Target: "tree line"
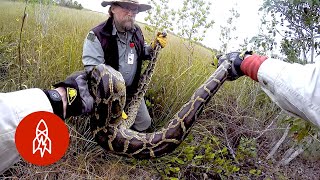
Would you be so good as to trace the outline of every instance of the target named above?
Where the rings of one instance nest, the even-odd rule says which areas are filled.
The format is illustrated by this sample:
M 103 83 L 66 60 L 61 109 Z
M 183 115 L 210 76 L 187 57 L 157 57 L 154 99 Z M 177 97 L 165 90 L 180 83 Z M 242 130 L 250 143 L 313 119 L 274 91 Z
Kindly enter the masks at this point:
M 54 4 L 60 6 L 66 7 L 68 8 L 79 9 L 79 10 L 83 9 L 83 8 L 82 4 L 77 1 L 69 0 L 11 0 L 9 1 L 20 2 L 36 3 L 41 4 Z
M 320 54 L 320 4 L 319 0 L 264 0 L 260 10 L 263 15 L 261 21 L 259 34 L 246 38 L 238 50 L 251 49 L 260 54 L 265 54 L 272 57 L 284 59 L 284 61 L 302 63 L 313 63 Z M 209 29 L 213 26 L 214 22 L 210 17 L 210 9 L 213 4 L 209 1 L 203 0 L 183 0 L 183 5 L 180 9 L 176 10 L 169 8 L 169 0 L 151 0 L 150 3 L 153 7 L 153 10 L 148 12 L 148 16 L 145 20 L 152 26 L 151 31 L 160 30 L 168 30 L 183 38 L 184 43 L 189 50 L 191 55 L 188 61 L 191 61 L 195 43 L 201 43 Z M 237 7 L 230 7 L 230 16 L 225 25 L 221 26 L 220 36 L 220 40 L 222 44 L 219 51 L 221 53 L 225 53 L 230 50 L 229 45 L 231 40 L 237 39 L 236 28 L 235 24 L 240 15 L 237 11 Z M 172 27 L 175 23 L 175 28 Z
M 76 2 L 78 1 L 66 0 L 55 0 L 58 5 L 70 8 L 79 9 L 83 9 L 83 5 L 82 7 L 81 3 Z

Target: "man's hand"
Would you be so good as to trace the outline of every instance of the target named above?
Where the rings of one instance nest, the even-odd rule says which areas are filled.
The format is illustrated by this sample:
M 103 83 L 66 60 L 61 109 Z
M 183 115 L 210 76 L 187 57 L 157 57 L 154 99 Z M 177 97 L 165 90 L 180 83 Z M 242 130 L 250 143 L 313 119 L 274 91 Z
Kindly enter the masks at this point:
M 109 112 L 107 112 L 105 107 L 98 108 L 99 113 L 102 113 L 108 115 L 112 115 L 119 116 L 122 111 L 118 110 L 123 108 L 125 104 L 126 92 L 126 88 L 124 80 L 121 74 L 110 66 L 103 64 L 101 64 L 94 67 L 90 72 L 82 71 L 76 72 L 66 78 L 66 80 L 58 83 L 53 86 L 57 89 L 51 90 L 44 90 L 44 92 L 47 96 L 52 106 L 54 113 L 59 116 L 63 119 L 69 118 L 71 116 L 78 116 L 84 114 L 89 114 L 93 112 L 94 101 L 98 99 L 99 101 L 105 99 L 110 98 L 112 105 Z
M 240 67 L 243 61 L 245 56 L 248 55 L 252 55 L 252 51 L 246 51 L 242 53 L 240 52 L 234 52 L 228 53 L 224 55 L 218 57 L 218 68 L 224 61 L 228 60 L 231 64 L 231 68 L 229 69 L 228 70 L 228 76 L 227 80 L 228 80 L 232 81 L 237 79 L 243 75 L 244 75 Z
M 54 113 L 58 115 L 64 119 L 73 116 L 77 116 L 83 114 L 91 113 L 93 109 L 93 99 L 89 91 L 88 86 L 88 74 L 84 71 L 80 71 L 74 73 L 67 77 L 65 81 L 57 83 L 58 84 L 53 85 L 57 89 L 45 91 L 53 107 Z M 54 96 L 52 96 L 53 91 L 57 91 L 61 95 L 61 99 L 63 104 L 63 114 L 62 116 L 60 111 L 61 105 L 54 102 Z
M 245 75 L 249 76 L 252 80 L 258 81 L 257 74 L 259 69 L 261 65 L 268 57 L 264 56 L 260 56 L 256 54 L 255 53 L 254 55 L 252 51 L 246 51 L 242 53 L 238 52 L 232 52 L 227 54 L 220 57 L 219 58 L 218 66 L 222 64 L 223 61 L 227 60 L 231 62 L 231 67 L 228 71 L 228 80 L 235 80 L 240 77 L 240 76 Z
M 158 32 L 154 42 L 152 44 L 152 49 L 155 49 L 157 43 L 159 43 L 162 49 L 163 48 L 166 46 L 167 42 L 167 33 L 164 32 L 160 33 L 162 32 Z

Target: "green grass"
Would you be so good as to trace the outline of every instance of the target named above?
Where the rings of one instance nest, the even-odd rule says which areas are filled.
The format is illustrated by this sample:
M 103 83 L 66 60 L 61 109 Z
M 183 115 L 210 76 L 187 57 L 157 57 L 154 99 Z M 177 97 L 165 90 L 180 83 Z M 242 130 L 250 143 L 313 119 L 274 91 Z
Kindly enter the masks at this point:
M 0 6 L 0 14 L 1 30 L 0 34 L 1 46 L 0 52 L 2 57 L 0 62 L 4 68 L 7 68 L 7 74 L 2 77 L 5 81 L 1 81 L 0 92 L 7 92 L 18 90 L 20 86 L 19 81 L 19 75 L 21 75 L 21 82 L 22 88 L 30 88 L 34 87 L 43 88 L 49 88 L 54 83 L 63 79 L 70 74 L 75 71 L 83 69 L 81 58 L 83 41 L 90 29 L 103 21 L 107 18 L 105 14 L 81 10 L 82 11 L 53 6 L 50 6 L 48 13 L 48 21 L 44 23 L 36 20 L 39 18 L 40 11 L 39 6 L 29 4 L 27 7 L 27 16 L 22 33 L 22 67 L 19 66 L 18 49 L 20 30 L 25 4 L 5 1 L 1 1 Z M 148 97 L 155 99 L 156 106 L 154 112 L 156 124 L 162 125 L 164 121 L 171 117 L 191 95 L 196 88 L 214 71 L 214 67 L 209 67 L 212 55 L 211 51 L 198 46 L 194 62 L 190 68 L 186 60 L 188 53 L 185 48 L 181 48 L 182 44 L 179 38 L 169 34 L 168 37 L 169 41 L 167 47 L 162 50 L 157 64 L 157 68 L 152 80 Z M 88 148 L 90 152 L 97 149 L 96 145 L 90 141 L 92 138 L 90 132 L 86 129 L 88 120 L 83 123 L 75 122 L 69 120 L 73 143 L 62 164 L 69 162 L 73 157 L 74 151 L 78 152 L 76 159 L 78 159 L 82 156 L 89 156 L 93 155 L 83 150 Z M 18 174 L 22 173 L 27 170 L 31 171 L 38 171 L 39 167 L 23 164 L 17 167 L 23 169 Z M 145 32 L 145 37 L 147 41 L 151 42 L 154 34 Z M 123 168 L 118 168 L 119 165 L 111 165 L 118 167 L 113 170 L 117 172 L 123 170 Z M 85 168 L 77 172 L 80 174 L 87 174 Z M 76 163 L 75 167 L 79 165 L 86 162 L 81 161 Z M 130 167 L 133 165 L 120 164 L 125 167 Z M 106 163 L 105 168 L 110 166 Z M 144 25 L 141 25 L 144 32 Z M 119 176 L 124 176 L 125 172 Z M 83 135 L 84 131 L 88 134 Z M 81 137 L 78 132 L 81 132 Z
M 206 107 L 185 142 L 175 151 L 170 155 L 154 160 L 139 161 L 107 154 L 93 141 L 89 126 L 89 119 L 85 117 L 72 118 L 67 121 L 71 136 L 71 142 L 70 147 L 65 156 L 56 164 L 45 167 L 37 167 L 21 161 L 9 170 L 4 176 L 32 179 L 58 179 L 160 179 L 178 178 L 183 179 L 202 179 L 206 176 L 213 179 L 217 177 L 232 178 L 256 179 L 269 177 L 274 173 L 275 177 L 290 176 L 290 172 L 282 168 L 278 174 L 273 172 L 273 163 L 264 159 L 275 141 L 281 137 L 283 131 L 274 124 L 271 130 L 261 134 L 272 121 L 281 121 L 282 114 L 277 106 L 270 101 L 256 83 L 246 78 L 241 78 L 234 82 L 226 82 Z M 73 72 L 83 69 L 81 58 L 83 41 L 90 29 L 108 18 L 105 14 L 83 10 L 76 10 L 53 6 L 49 7 L 47 22 L 40 22 L 41 12 L 38 6 L 29 4 L 27 8 L 28 16 L 24 25 L 21 44 L 22 66 L 20 66 L 18 48 L 22 16 L 25 4 L 0 0 L 0 92 L 7 92 L 18 90 L 21 82 L 22 88 L 49 88 L 53 84 L 64 79 Z M 215 68 L 210 64 L 213 60 L 211 51 L 200 46 L 196 46 L 194 57 L 191 66 L 188 61 L 189 52 L 178 37 L 168 34 L 168 45 L 162 50 L 146 97 L 150 102 L 150 112 L 153 117 L 155 130 L 164 125 L 190 97 L 195 90 L 214 72 Z M 238 163 L 225 150 L 230 147 L 237 153 Z M 144 31 L 145 39 L 149 42 L 153 41 L 154 33 Z M 288 147 L 288 142 L 282 150 Z M 145 25 L 141 24 L 143 31 Z M 313 159 L 320 158 L 315 155 Z M 261 170 L 261 174 L 257 173 Z
M 0 50 L 2 55 L 1 62 L 9 62 L 11 83 L 4 87 L 1 91 L 10 91 L 15 90 L 19 87 L 17 78 L 18 74 L 22 73 L 22 80 L 21 84 L 26 88 L 34 87 L 45 88 L 49 88 L 51 84 L 63 79 L 68 75 L 75 71 L 83 69 L 81 59 L 83 41 L 90 29 L 105 19 L 105 15 L 92 12 L 86 12 L 70 9 L 52 6 L 49 8 L 48 21 L 42 23 L 39 19 L 47 16 L 40 16 L 40 7 L 28 4 L 27 11 L 28 15 L 25 22 L 22 34 L 21 48 L 22 60 L 22 72 L 16 70 L 20 64 L 17 51 L 24 7 L 25 4 L 1 1 L 0 5 L 1 11 L 1 17 L 6 17 L 0 19 L 1 27 L 1 32 L 0 36 L 1 46 Z
M 28 16 L 26 20 L 22 34 L 22 60 L 23 64 L 22 71 L 19 70 L 18 48 L 19 35 L 24 7 L 23 3 L 14 3 L 13 7 L 11 2 L 2 1 L 1 6 L 3 17 L 7 16 L 10 18 L 1 18 L 2 30 L 0 36 L 2 40 L 3 46 L 0 51 L 5 52 L 5 58 L 0 60 L 4 62 L 10 62 L 10 81 L 0 90 L 3 92 L 17 90 L 19 87 L 19 82 L 18 75 L 21 74 L 22 78 L 21 84 L 25 88 L 37 87 L 42 88 L 49 88 L 52 83 L 62 80 L 68 75 L 75 71 L 83 69 L 81 58 L 83 41 L 90 29 L 106 19 L 106 15 L 104 14 L 87 11 L 83 11 L 51 6 L 49 9 L 49 17 L 48 22 L 42 23 L 36 20 L 39 15 L 39 6 L 29 5 L 27 9 Z M 192 94 L 197 87 L 215 70 L 210 65 L 212 58 L 212 52 L 199 46 L 196 47 L 195 59 L 190 67 L 187 61 L 188 51 L 183 47 L 180 39 L 172 35 L 168 36 L 169 41 L 167 47 L 163 49 L 158 60 L 157 67 L 150 86 L 151 91 L 146 95 L 151 98 L 155 98 L 158 108 L 154 109 L 161 109 L 162 115 L 156 114 L 154 118 L 163 119 L 163 114 L 170 118 Z M 145 32 L 145 37 L 148 42 L 152 41 L 153 37 L 152 33 Z M 173 111 L 167 115 L 169 110 Z M 142 28 L 144 32 L 144 24 Z

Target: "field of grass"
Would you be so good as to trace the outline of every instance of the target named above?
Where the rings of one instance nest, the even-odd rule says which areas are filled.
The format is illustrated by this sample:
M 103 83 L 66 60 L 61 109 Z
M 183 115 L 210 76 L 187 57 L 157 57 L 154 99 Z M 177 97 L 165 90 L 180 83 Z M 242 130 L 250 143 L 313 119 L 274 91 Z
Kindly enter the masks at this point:
M 310 171 L 309 177 L 318 172 L 319 168 L 314 170 L 308 166 L 320 167 L 316 160 L 320 160 L 320 155 L 315 153 L 320 144 L 316 141 L 312 151 L 296 161 L 292 165 L 277 169 L 276 164 L 282 153 L 272 161 L 264 159 L 274 144 L 282 135 L 285 124 L 277 123 L 287 118 L 276 105 L 271 102 L 256 84 L 245 77 L 235 82 L 227 82 L 207 106 L 186 140 L 172 154 L 158 159 L 140 161 L 107 154 L 93 141 L 89 126 L 89 117 L 70 118 L 67 122 L 71 136 L 70 148 L 62 159 L 54 165 L 43 167 L 34 166 L 26 163 L 22 160 L 0 177 L 30 179 L 129 179 L 211 179 L 223 178 L 263 179 L 270 177 L 277 179 L 286 179 L 290 177 L 306 177 L 299 174 L 293 174 L 290 170 L 303 161 L 307 163 L 301 169 Z M 0 0 L 0 92 L 8 92 L 24 88 L 49 88 L 54 83 L 64 79 L 73 72 L 83 69 L 81 60 L 83 40 L 90 29 L 106 19 L 105 14 L 83 10 L 76 10 L 53 6 L 48 7 L 29 4 L 27 8 L 28 15 L 24 24 L 21 41 L 21 60 L 18 51 L 20 31 L 25 4 Z M 152 81 L 146 96 L 149 101 L 150 112 L 153 117 L 153 128 L 156 129 L 164 125 L 187 100 L 215 69 L 211 64 L 213 53 L 209 50 L 197 45 L 192 65 L 188 65 L 187 58 L 189 53 L 178 37 L 168 34 L 168 44 L 161 52 Z M 279 150 L 283 152 L 296 142 L 289 137 L 285 145 Z M 154 33 L 145 32 L 145 37 L 148 42 L 152 41 Z

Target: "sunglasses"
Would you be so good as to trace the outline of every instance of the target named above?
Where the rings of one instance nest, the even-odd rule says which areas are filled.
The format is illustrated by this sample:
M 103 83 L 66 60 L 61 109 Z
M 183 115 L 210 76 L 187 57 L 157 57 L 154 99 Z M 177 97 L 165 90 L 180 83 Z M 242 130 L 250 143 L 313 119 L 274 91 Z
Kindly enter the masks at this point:
M 129 4 L 124 4 L 116 3 L 115 5 L 120 7 L 128 12 L 130 11 L 135 14 L 137 14 L 139 11 L 138 6 L 134 6 Z

